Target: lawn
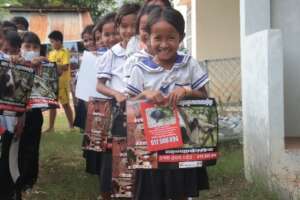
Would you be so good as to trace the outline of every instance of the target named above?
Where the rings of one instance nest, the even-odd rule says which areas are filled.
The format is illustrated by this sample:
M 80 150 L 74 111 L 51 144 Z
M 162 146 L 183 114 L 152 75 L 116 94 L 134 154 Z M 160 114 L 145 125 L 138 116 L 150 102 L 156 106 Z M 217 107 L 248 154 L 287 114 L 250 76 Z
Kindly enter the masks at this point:
M 99 194 L 98 185 L 98 181 L 96 176 L 90 176 L 84 172 L 85 166 L 84 160 L 82 157 L 81 144 L 82 136 L 78 130 L 70 131 L 67 128 L 67 123 L 63 115 L 59 115 L 57 120 L 55 133 L 51 133 L 43 134 L 41 143 L 40 156 L 40 171 L 38 183 L 35 187 L 32 193 L 26 195 L 25 200 L 95 200 Z M 222 144 L 220 150 L 221 156 L 216 166 L 209 168 L 209 173 L 211 188 L 209 191 L 200 192 L 200 196 L 199 200 L 272 200 L 277 200 L 276 195 L 267 191 L 262 185 L 255 185 L 246 182 L 243 175 L 243 161 L 242 146 L 237 142 L 229 142 L 231 143 Z

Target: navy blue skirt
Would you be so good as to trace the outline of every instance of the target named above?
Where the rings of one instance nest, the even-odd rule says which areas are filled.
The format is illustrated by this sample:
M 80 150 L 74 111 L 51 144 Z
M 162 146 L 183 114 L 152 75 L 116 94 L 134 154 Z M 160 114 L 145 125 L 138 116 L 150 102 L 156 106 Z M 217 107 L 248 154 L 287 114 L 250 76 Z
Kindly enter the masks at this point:
M 137 170 L 136 173 L 134 199 L 137 200 L 162 200 L 173 199 L 171 200 L 181 199 L 185 197 L 199 197 L 199 190 L 209 189 L 209 183 L 206 168 L 195 168 L 191 169 L 157 170 Z

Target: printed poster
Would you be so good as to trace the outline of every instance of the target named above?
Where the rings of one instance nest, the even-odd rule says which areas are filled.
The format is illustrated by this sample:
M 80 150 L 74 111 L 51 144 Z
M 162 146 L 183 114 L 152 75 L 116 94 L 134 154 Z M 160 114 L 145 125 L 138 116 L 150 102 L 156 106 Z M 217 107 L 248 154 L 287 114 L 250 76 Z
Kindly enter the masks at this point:
M 0 111 L 7 111 L 24 112 L 26 109 L 26 104 L 28 99 L 30 95 L 34 80 L 34 70 L 25 66 L 17 64 L 10 64 L 9 61 L 4 60 L 0 60 Z
M 36 70 L 36 74 L 34 77 L 34 82 L 33 86 L 29 100 L 27 104 L 27 108 L 59 108 L 58 97 L 58 78 L 57 69 L 55 63 L 51 63 L 45 62 L 46 63 L 42 63 L 40 67 Z
M 216 104 L 214 99 L 192 99 L 188 100 L 182 100 L 177 106 L 180 127 L 183 146 L 179 148 L 174 148 L 157 151 L 148 151 L 148 146 L 145 134 L 145 125 L 141 110 L 143 110 L 143 106 L 144 101 L 128 101 L 127 104 L 127 141 L 128 145 L 127 149 L 128 161 L 128 165 L 130 169 L 139 169 L 188 168 L 192 168 L 213 165 L 215 164 L 218 157 L 218 153 L 217 149 L 218 143 L 218 117 Z M 159 118 L 166 117 L 167 116 L 162 116 Z
M 112 160 L 113 164 L 112 175 L 112 197 L 117 198 L 132 198 L 133 194 L 134 172 L 134 170 L 132 170 L 128 169 L 127 150 L 127 141 L 126 137 L 113 137 L 112 146 Z
M 151 152 L 154 151 L 176 148 L 182 147 L 183 145 L 181 134 L 181 129 L 180 129 L 178 113 L 177 108 L 165 107 L 158 107 L 151 103 L 146 102 L 142 102 L 140 105 L 141 114 L 144 122 L 144 131 L 147 143 L 147 150 Z
M 91 98 L 92 99 L 88 102 L 87 115 L 85 132 L 85 136 L 86 140 L 84 141 L 83 148 L 87 150 L 92 150 L 98 152 L 106 151 L 107 149 L 111 149 L 111 141 L 112 139 L 110 131 L 111 127 L 112 120 L 111 113 L 111 101 L 103 99 Z

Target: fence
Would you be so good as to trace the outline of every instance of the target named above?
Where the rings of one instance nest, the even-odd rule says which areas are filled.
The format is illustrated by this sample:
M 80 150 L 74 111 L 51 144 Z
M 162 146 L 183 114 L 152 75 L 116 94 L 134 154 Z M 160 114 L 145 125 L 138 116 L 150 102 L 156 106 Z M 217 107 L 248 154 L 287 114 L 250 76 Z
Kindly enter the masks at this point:
M 214 97 L 218 101 L 219 105 L 230 106 L 241 106 L 242 101 L 241 100 L 241 71 L 240 58 L 225 58 L 227 59 L 205 60 L 204 64 L 208 72 L 210 80 L 208 86 L 208 90 L 209 96 Z

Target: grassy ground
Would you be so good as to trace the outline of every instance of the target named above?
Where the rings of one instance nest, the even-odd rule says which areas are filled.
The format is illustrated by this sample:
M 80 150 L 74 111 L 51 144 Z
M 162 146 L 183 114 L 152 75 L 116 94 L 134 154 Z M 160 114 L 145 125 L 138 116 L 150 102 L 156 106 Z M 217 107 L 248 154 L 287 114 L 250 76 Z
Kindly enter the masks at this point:
M 56 125 L 56 132 L 44 134 L 42 138 L 40 156 L 40 176 L 38 183 L 31 194 L 26 196 L 26 200 L 95 200 L 98 195 L 98 182 L 97 177 L 88 175 L 84 171 L 85 165 L 80 147 L 82 136 L 78 130 L 72 131 L 68 131 L 67 127 L 67 123 L 63 116 L 59 115 Z M 230 143 L 221 145 L 221 157 L 216 166 L 209 168 L 209 172 L 211 188 L 209 191 L 201 192 L 199 200 L 273 200 L 277 200 L 276 195 L 268 192 L 262 185 L 255 185 L 246 182 L 243 176 L 243 160 L 242 147 L 237 143 Z

